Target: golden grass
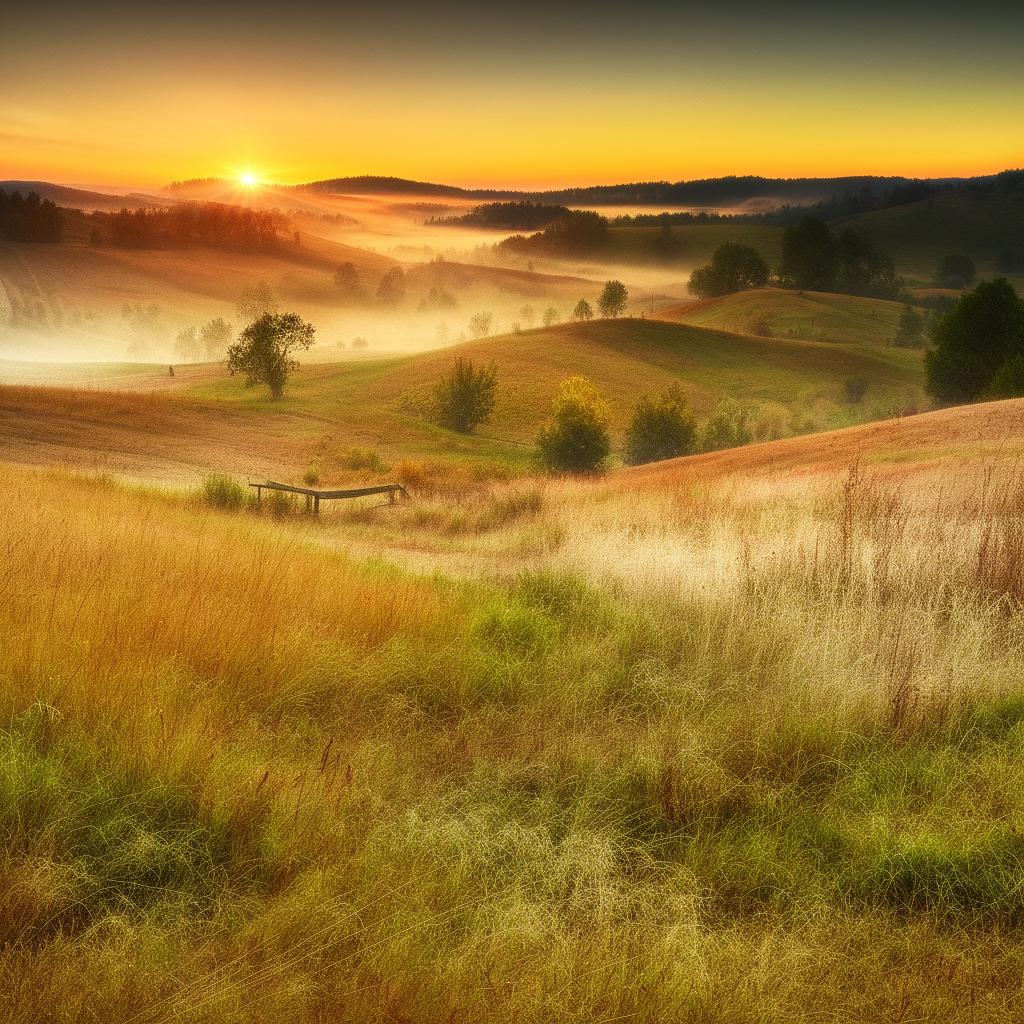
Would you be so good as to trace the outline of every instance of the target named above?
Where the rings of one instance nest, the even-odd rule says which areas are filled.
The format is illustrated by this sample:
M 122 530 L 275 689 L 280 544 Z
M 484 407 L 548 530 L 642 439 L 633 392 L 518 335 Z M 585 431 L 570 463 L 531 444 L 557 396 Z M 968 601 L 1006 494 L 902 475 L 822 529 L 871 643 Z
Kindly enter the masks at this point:
M 194 497 L 37 470 L 0 467 L 0 638 L 0 824 L 6 837 L 0 867 L 0 1020 L 237 1021 L 260 1019 L 367 1021 L 955 1019 L 969 1005 L 986 1021 L 1019 1020 L 1024 800 L 1018 784 L 1024 667 L 1024 488 L 1014 457 L 946 462 L 941 493 L 930 465 L 878 469 L 848 458 L 867 437 L 854 431 L 819 441 L 824 460 L 816 472 L 798 442 L 710 456 L 589 481 L 461 481 L 396 510 L 339 509 L 314 523 L 208 510 Z M 921 446 L 956 445 L 1020 416 L 1015 402 L 876 431 L 880 459 L 910 429 Z M 376 558 L 357 562 L 331 549 L 345 548 L 448 570 L 444 576 L 414 576 Z

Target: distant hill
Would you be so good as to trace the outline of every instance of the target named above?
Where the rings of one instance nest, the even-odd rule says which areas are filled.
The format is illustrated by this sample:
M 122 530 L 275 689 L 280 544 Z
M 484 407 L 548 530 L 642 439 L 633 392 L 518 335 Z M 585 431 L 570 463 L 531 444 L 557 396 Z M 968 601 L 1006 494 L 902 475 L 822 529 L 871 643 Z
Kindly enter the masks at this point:
M 4 180 L 0 182 L 0 190 L 7 192 L 19 191 L 23 194 L 34 192 L 60 206 L 71 209 L 113 211 L 170 204 L 168 199 L 157 196 L 138 193 L 119 195 L 80 189 L 42 181 Z

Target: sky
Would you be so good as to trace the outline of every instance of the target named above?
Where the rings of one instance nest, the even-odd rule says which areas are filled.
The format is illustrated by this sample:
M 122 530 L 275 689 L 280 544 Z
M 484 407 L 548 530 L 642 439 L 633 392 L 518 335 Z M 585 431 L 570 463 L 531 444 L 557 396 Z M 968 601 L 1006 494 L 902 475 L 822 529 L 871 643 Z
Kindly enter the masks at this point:
M 494 4 L 389 2 L 385 4 L 263 3 L 76 3 L 36 0 L 0 15 L 0 178 L 153 188 L 178 179 L 252 173 L 263 180 L 292 183 L 356 174 L 381 174 L 478 187 L 546 187 L 747 174 L 791 177 L 851 174 L 970 175 L 1024 165 L 1024 4 L 822 3 L 542 3 Z

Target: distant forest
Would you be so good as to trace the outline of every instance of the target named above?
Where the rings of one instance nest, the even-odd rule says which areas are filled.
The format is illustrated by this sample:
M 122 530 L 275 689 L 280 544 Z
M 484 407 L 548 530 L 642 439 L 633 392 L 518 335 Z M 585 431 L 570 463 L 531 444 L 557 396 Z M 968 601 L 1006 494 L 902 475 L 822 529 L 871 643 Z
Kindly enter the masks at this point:
M 62 241 L 63 219 L 60 208 L 50 200 L 41 199 L 38 193 L 32 191 L 24 197 L 18 190 L 8 194 L 0 188 L 0 238 L 6 241 L 55 243 Z
M 97 212 L 91 215 L 92 220 L 106 227 L 112 244 L 124 248 L 179 248 L 193 246 L 246 249 L 266 248 L 276 244 L 279 232 L 288 226 L 287 218 L 277 212 L 257 210 L 217 203 L 183 203 L 164 209 L 122 210 L 116 213 Z
M 483 227 L 516 230 L 539 230 L 570 213 L 568 207 L 524 201 L 522 202 L 495 202 L 483 204 L 466 214 L 436 217 L 429 218 L 426 223 L 432 225 L 441 225 Z

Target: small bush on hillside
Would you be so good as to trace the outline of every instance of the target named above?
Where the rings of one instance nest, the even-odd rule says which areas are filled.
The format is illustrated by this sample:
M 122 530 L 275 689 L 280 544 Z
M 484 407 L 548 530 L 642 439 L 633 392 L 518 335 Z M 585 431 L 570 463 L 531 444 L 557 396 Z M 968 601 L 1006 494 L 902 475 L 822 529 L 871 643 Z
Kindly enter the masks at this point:
M 734 398 L 724 398 L 718 405 L 704 427 L 701 446 L 704 451 L 715 451 L 749 444 L 753 439 L 751 422 L 752 414 L 750 409 L 740 405 Z
M 844 380 L 844 389 L 847 401 L 852 404 L 857 404 L 861 402 L 865 396 L 869 387 L 869 383 L 863 378 L 858 377 Z
M 768 338 L 773 337 L 773 331 L 767 317 L 762 315 L 752 320 L 749 326 L 749 332 L 755 336 Z
M 242 508 L 249 496 L 246 488 L 233 478 L 223 474 L 211 474 L 205 478 L 202 487 L 203 498 L 206 503 L 216 508 L 232 511 Z
M 320 481 L 320 473 L 318 467 L 314 466 L 309 466 L 304 472 L 302 479 L 304 484 L 309 487 L 315 487 Z
M 473 337 L 477 339 L 481 339 L 490 335 L 492 329 L 493 315 L 489 312 L 479 312 L 471 317 L 469 323 L 469 328 Z
M 539 436 L 537 444 L 541 463 L 547 470 L 555 472 L 597 472 L 603 468 L 611 452 L 608 428 L 609 410 L 590 381 L 586 377 L 577 376 L 564 381 L 553 404 L 552 417 Z
M 451 369 L 437 383 L 434 395 L 437 422 L 460 433 L 471 433 L 476 426 L 487 421 L 492 413 L 495 405 L 497 389 L 497 371 L 494 363 L 478 367 L 469 359 L 458 357 Z
M 270 490 L 264 496 L 263 501 L 267 512 L 274 518 L 279 519 L 287 517 L 296 511 L 297 503 L 294 495 L 282 491 Z
M 396 266 L 389 269 L 380 280 L 377 290 L 377 297 L 383 303 L 389 305 L 396 305 L 404 299 L 406 291 L 405 275 L 401 268 Z
M 941 260 L 936 275 L 936 283 L 943 287 L 959 290 L 968 287 L 976 281 L 976 269 L 973 260 L 967 255 L 960 253 L 946 254 Z
M 556 308 L 552 306 L 547 308 L 544 312 L 542 320 L 545 327 L 550 327 L 557 323 L 559 319 L 559 314 Z
M 923 346 L 925 322 L 924 316 L 908 304 L 903 307 L 898 323 L 896 333 L 893 338 L 893 345 L 897 347 L 918 348 Z
M 696 438 L 696 424 L 687 411 L 687 403 L 678 385 L 674 384 L 657 399 L 645 395 L 636 404 L 626 438 L 626 462 L 632 466 L 686 455 L 694 451 Z
M 376 450 L 368 448 L 361 448 L 355 447 L 350 449 L 341 456 L 340 462 L 343 467 L 352 471 L 386 472 L 389 468 Z

